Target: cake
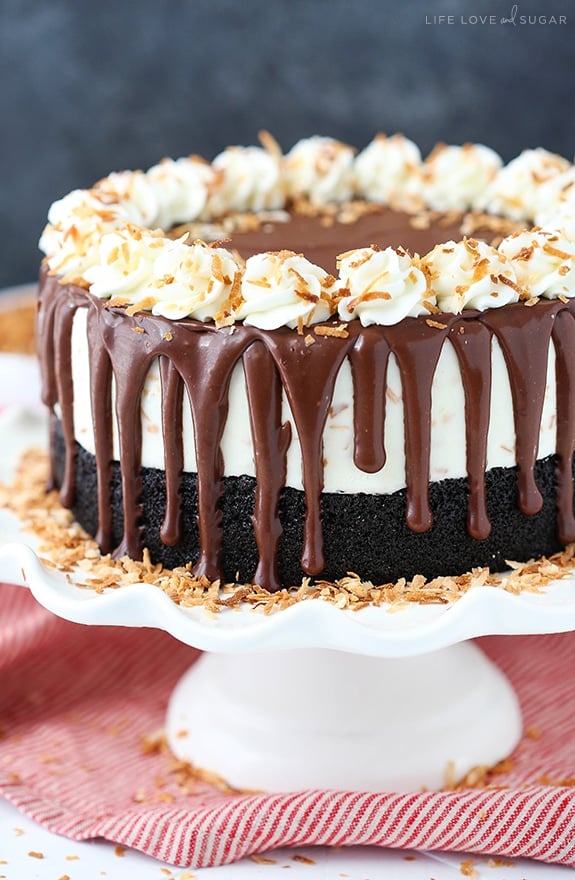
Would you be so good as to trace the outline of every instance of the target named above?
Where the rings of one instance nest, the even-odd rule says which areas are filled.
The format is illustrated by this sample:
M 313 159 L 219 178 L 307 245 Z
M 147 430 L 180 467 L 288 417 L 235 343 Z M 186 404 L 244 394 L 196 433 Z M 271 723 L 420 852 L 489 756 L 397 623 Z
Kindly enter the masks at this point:
M 526 150 L 507 165 L 488 147 L 438 145 L 425 160 L 407 137 L 378 135 L 361 153 L 328 137 L 302 139 L 285 156 L 268 134 L 260 147 L 230 147 L 210 163 L 195 156 L 163 161 L 147 171 L 113 173 L 87 190 L 76 190 L 52 205 L 40 245 L 45 254 L 40 279 L 38 334 L 44 401 L 50 411 L 51 485 L 104 552 L 139 559 L 147 547 L 153 561 L 172 567 L 185 564 L 210 581 L 255 583 L 271 591 L 300 584 L 304 578 L 334 581 L 350 572 L 378 584 L 401 578 L 451 576 L 483 566 L 499 572 L 509 563 L 553 553 L 575 539 L 573 468 L 575 423 L 575 166 L 544 149 Z

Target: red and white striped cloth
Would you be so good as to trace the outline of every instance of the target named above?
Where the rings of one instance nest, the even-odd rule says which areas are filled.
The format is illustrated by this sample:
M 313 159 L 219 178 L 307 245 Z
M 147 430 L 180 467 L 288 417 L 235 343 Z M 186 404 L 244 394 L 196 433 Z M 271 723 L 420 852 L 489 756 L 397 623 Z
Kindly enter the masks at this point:
M 322 844 L 345 846 L 363 844 L 410 848 L 456 850 L 510 857 L 525 856 L 575 867 L 575 635 L 483 638 L 482 647 L 505 671 L 518 692 L 528 733 L 513 756 L 512 769 L 493 780 L 502 787 L 406 794 L 309 791 L 289 794 L 226 795 L 205 785 L 186 794 L 170 774 L 166 755 L 144 753 L 141 737 L 162 727 L 167 699 L 174 684 L 193 660 L 196 652 L 158 631 L 74 625 L 60 620 L 41 608 L 26 589 L 2 584 L 0 594 L 0 792 L 26 814 L 53 831 L 78 840 L 101 836 L 180 867 L 216 866 L 279 846 Z

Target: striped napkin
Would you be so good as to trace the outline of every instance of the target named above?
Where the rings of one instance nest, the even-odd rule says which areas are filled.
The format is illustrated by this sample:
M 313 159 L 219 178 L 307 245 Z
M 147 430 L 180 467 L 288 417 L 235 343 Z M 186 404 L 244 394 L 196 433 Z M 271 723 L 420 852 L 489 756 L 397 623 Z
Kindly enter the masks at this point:
M 408 794 L 319 791 L 255 794 L 231 793 L 171 758 L 156 735 L 163 725 L 167 699 L 177 680 L 198 654 L 161 631 L 83 626 L 62 621 L 40 607 L 26 589 L 0 584 L 0 793 L 29 816 L 54 832 L 79 840 L 102 837 L 183 868 L 219 865 L 280 846 L 323 844 L 345 846 L 365 844 L 416 849 L 463 851 L 503 857 L 529 857 L 575 867 L 575 635 L 482 638 L 481 646 L 509 677 L 521 700 L 526 732 L 514 755 L 478 787 Z

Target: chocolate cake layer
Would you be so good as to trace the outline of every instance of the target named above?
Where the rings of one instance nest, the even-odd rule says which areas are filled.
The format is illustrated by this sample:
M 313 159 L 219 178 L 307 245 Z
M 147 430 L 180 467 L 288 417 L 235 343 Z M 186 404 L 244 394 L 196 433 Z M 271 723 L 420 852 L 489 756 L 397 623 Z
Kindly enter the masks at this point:
M 387 495 L 322 493 L 321 511 L 324 528 L 325 566 L 319 577 L 332 581 L 351 571 L 377 584 L 422 574 L 427 577 L 455 575 L 482 565 L 494 571 L 505 569 L 507 560 L 523 560 L 553 553 L 563 546 L 557 533 L 556 498 L 556 478 L 557 456 L 550 456 L 535 463 L 535 479 L 544 501 L 539 514 L 522 515 L 517 502 L 517 468 L 495 468 L 486 473 L 487 501 L 492 530 L 487 540 L 476 540 L 469 536 L 466 524 L 468 496 L 467 479 L 450 479 L 430 484 L 429 492 L 434 521 L 428 532 L 416 534 L 405 524 L 406 490 Z M 197 560 L 200 550 L 197 522 L 197 474 L 184 473 L 181 483 L 182 536 L 176 548 L 164 545 L 160 536 L 166 508 L 165 473 L 159 469 L 141 469 L 142 541 L 149 548 L 152 560 L 173 567 Z M 219 506 L 222 516 L 222 561 L 225 580 L 252 581 L 258 565 L 258 551 L 252 526 L 256 481 L 251 476 L 225 477 Z M 304 574 L 301 567 L 305 511 L 304 493 L 286 486 L 281 493 L 279 514 L 283 529 L 278 556 L 279 575 L 284 585 L 299 585 Z M 96 458 L 76 443 L 75 452 L 75 496 L 71 506 L 76 518 L 91 535 L 98 530 Z M 121 476 L 119 463 L 114 462 L 111 471 L 112 526 L 114 543 L 120 544 L 123 532 Z M 59 421 L 55 430 L 56 478 L 62 482 L 65 463 L 65 443 Z

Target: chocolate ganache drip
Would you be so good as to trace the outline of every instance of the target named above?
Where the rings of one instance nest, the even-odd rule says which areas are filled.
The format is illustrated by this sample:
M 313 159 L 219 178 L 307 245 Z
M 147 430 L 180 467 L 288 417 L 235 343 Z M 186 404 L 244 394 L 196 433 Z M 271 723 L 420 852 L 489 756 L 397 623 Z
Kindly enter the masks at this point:
M 516 433 L 518 507 L 526 516 L 538 512 L 542 499 L 534 475 L 550 345 L 556 350 L 557 424 L 557 529 L 561 542 L 575 541 L 572 464 L 575 441 L 575 302 L 547 301 L 528 307 L 520 303 L 479 313 L 442 314 L 437 321 L 410 317 L 393 326 L 362 327 L 358 320 L 349 323 L 343 336 L 315 336 L 313 345 L 295 330 L 284 328 L 270 332 L 240 324 L 222 328 L 192 320 L 171 321 L 143 312 L 130 315 L 120 308 L 110 307 L 85 291 L 43 273 L 40 289 L 40 351 L 44 401 L 53 414 L 58 405 L 65 442 L 65 470 L 59 487 L 62 504 L 74 504 L 74 432 L 71 337 L 74 313 L 86 309 L 97 480 L 98 526 L 96 538 L 103 550 L 142 558 L 140 481 L 141 461 L 141 398 L 147 373 L 156 358 L 160 364 L 166 491 L 161 540 L 170 547 L 181 539 L 180 483 L 183 470 L 183 399 L 187 394 L 192 412 L 197 465 L 197 517 L 199 552 L 193 570 L 213 580 L 222 576 L 222 519 L 219 503 L 224 487 L 224 465 L 220 444 L 227 418 L 230 377 L 238 362 L 243 364 L 253 444 L 257 484 L 252 520 L 259 561 L 251 579 L 273 591 L 281 586 L 278 570 L 282 528 L 278 511 L 286 477 L 286 455 L 291 437 L 290 425 L 281 423 L 282 393 L 289 402 L 301 450 L 306 515 L 301 566 L 304 573 L 318 576 L 324 567 L 321 503 L 323 483 L 323 432 L 339 369 L 347 358 L 351 365 L 354 399 L 354 461 L 359 470 L 376 473 L 385 463 L 384 436 L 387 368 L 391 353 L 397 361 L 403 387 L 406 466 L 406 520 L 411 531 L 424 532 L 432 526 L 433 516 L 428 499 L 433 379 L 443 346 L 449 340 L 457 354 L 464 389 L 467 454 L 468 534 L 480 542 L 491 532 L 485 483 L 491 388 L 491 346 L 496 337 L 503 352 L 509 376 Z M 123 507 L 123 536 L 119 546 L 111 547 L 111 492 L 113 421 L 118 427 Z M 112 380 L 115 384 L 115 416 L 112 407 Z

